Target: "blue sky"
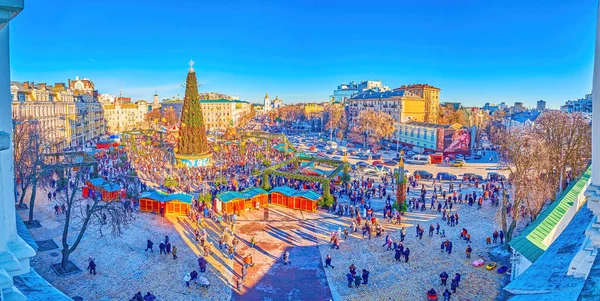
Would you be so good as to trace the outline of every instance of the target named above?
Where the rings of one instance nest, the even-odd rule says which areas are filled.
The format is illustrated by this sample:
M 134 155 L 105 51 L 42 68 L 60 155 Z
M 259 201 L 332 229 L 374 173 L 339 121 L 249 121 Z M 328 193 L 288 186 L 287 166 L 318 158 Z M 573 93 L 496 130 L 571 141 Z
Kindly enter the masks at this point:
M 150 99 L 156 89 L 162 98 L 182 94 L 189 59 L 193 59 L 202 91 L 214 91 L 238 96 L 244 100 L 260 103 L 266 92 L 273 96 L 277 95 L 287 103 L 325 101 L 338 84 L 354 80 L 379 79 L 392 88 L 411 83 L 428 83 L 442 88 L 441 101 L 457 101 L 467 105 L 521 101 L 533 106 L 538 99 L 545 99 L 551 107 L 557 107 L 568 99 L 576 99 L 591 91 L 594 38 L 597 0 L 494 1 L 433 1 L 335 1 L 251 0 L 203 1 L 184 0 L 158 1 L 108 0 L 94 1 L 64 0 L 60 1 L 26 0 L 24 10 L 11 24 L 12 80 L 54 83 L 78 76 L 92 79 L 101 93 L 122 93 L 135 99 Z

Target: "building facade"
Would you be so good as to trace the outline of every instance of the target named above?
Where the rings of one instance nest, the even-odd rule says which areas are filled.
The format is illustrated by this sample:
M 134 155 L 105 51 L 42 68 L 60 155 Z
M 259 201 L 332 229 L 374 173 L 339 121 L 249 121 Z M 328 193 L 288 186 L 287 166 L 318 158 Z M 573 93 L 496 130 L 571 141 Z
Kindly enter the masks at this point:
M 13 151 L 12 138 L 13 128 L 10 72 L 9 21 L 16 16 L 22 10 L 24 5 L 23 0 L 5 1 L 0 6 L 0 54 L 0 102 L 0 223 L 3 227 L 0 227 L 0 300 L 27 300 L 26 296 L 15 287 L 13 277 L 25 274 L 30 272 L 30 259 L 37 253 L 18 235 L 15 207 L 15 192 L 13 164 Z
M 105 133 L 105 124 L 102 106 L 94 96 L 97 94 L 94 90 L 90 91 L 89 86 L 79 86 L 88 88 L 73 90 L 69 87 L 74 85 L 70 81 L 68 86 L 63 83 L 57 83 L 53 86 L 44 83 L 24 82 L 11 82 L 12 114 L 15 126 L 25 122 L 35 122 L 48 133 L 48 139 L 54 142 L 55 151 L 61 150 L 65 148 L 83 145 L 88 141 Z
M 336 90 L 334 90 L 332 95 L 329 97 L 335 102 L 340 102 L 344 103 L 345 102 L 353 96 L 358 93 L 358 85 L 356 82 L 352 81 L 350 83 L 346 84 L 342 84 L 338 86 Z
M 592 109 L 593 97 L 591 93 L 590 94 L 586 94 L 585 97 L 581 98 L 577 100 L 568 100 L 565 105 L 561 106 L 560 109 L 561 111 L 571 113 L 577 112 L 588 113 L 588 114 L 592 113 Z
M 270 99 L 268 93 L 265 96 L 263 103 L 263 112 L 268 112 L 272 110 L 273 109 L 277 109 L 283 106 L 283 101 L 276 96 L 277 97 L 273 100 Z M 227 99 L 222 99 L 225 100 Z
M 145 121 L 146 114 L 149 112 L 149 108 L 153 108 L 144 100 L 140 100 L 134 103 L 119 103 L 119 102 L 103 104 L 104 114 L 106 121 L 107 130 L 112 133 L 131 130 L 141 127 L 141 123 Z
M 351 98 L 347 103 L 348 118 L 352 121 L 363 110 L 370 110 L 387 113 L 398 123 L 410 120 L 425 122 L 426 114 L 426 100 L 409 90 L 398 90 L 382 92 L 375 92 L 368 90 Z
M 216 100 L 200 100 L 203 113 L 204 123 L 207 131 L 224 131 L 228 126 L 238 127 L 240 118 L 251 111 L 253 105 L 245 101 L 238 100 L 218 99 Z M 177 116 L 181 116 L 181 112 L 183 107 L 183 101 L 166 101 L 161 104 L 161 111 L 172 109 L 174 110 Z
M 443 125 L 439 124 L 411 121 L 402 123 L 396 125 L 397 129 L 393 135 L 393 140 L 403 145 L 415 147 L 423 151 L 429 151 L 442 152 L 446 155 L 465 154 L 470 154 L 471 142 L 471 134 L 468 128 L 459 124 L 447 124 Z
M 540 101 L 537 101 L 536 109 L 539 111 L 542 111 L 546 109 L 546 101 L 542 100 L 538 100 Z
M 408 92 L 412 94 L 423 99 L 425 108 L 424 117 L 424 122 L 434 123 L 438 123 L 440 100 L 440 89 L 436 87 L 426 84 L 412 84 L 410 85 L 405 85 L 393 90 L 396 91 L 403 91 Z

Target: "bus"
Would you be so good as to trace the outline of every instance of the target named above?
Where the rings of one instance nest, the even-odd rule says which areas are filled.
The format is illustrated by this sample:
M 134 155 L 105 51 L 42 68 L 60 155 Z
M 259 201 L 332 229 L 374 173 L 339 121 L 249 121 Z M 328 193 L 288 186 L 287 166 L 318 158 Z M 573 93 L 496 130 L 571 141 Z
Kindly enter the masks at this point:
M 432 164 L 439 164 L 443 163 L 443 154 L 441 153 L 436 153 L 429 155 L 431 165 Z

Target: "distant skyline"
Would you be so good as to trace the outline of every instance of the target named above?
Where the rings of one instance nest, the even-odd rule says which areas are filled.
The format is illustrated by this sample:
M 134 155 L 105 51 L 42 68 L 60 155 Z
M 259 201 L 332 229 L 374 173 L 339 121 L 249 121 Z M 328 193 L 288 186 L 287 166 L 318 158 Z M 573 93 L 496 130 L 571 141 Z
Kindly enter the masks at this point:
M 414 83 L 427 83 L 441 88 L 441 102 L 460 102 L 467 106 L 504 102 L 511 105 L 517 100 L 532 108 L 542 98 L 549 108 L 557 108 L 568 100 L 580 98 L 591 91 L 597 0 L 559 1 L 443 1 L 246 1 L 238 0 L 209 2 L 186 0 L 162 1 L 150 0 L 56 1 L 51 5 L 41 0 L 26 0 L 23 12 L 11 22 L 11 80 L 56 83 L 78 76 L 92 79 L 100 93 L 122 94 L 133 99 L 151 100 L 156 90 L 161 98 L 182 95 L 189 60 L 193 58 L 201 92 L 219 92 L 252 102 L 261 102 L 266 92 L 272 97 L 278 96 L 286 103 L 326 101 L 338 85 L 352 81 L 379 80 L 391 88 Z

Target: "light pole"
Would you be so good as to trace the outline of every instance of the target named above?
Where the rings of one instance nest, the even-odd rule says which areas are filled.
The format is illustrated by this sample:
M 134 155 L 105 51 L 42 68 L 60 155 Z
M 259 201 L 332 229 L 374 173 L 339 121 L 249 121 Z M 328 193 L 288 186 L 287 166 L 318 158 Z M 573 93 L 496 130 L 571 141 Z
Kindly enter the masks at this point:
M 397 123 L 396 127 L 397 125 L 397 134 L 396 138 L 397 142 L 396 145 L 397 143 L 397 152 L 399 152 L 399 148 L 400 132 L 400 127 Z

